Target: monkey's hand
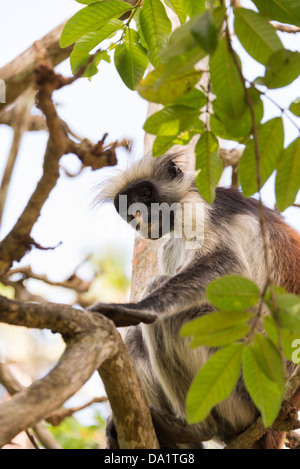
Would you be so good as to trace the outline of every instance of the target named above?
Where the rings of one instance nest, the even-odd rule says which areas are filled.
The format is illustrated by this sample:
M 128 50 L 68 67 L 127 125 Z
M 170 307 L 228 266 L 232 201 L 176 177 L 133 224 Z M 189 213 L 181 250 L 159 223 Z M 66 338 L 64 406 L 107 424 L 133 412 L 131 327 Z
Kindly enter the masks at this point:
M 99 303 L 89 308 L 88 307 L 88 311 L 99 313 L 107 317 L 113 321 L 117 327 L 124 327 L 132 325 L 136 325 L 142 322 L 147 324 L 151 323 L 155 321 L 158 316 L 152 312 L 145 310 L 140 310 L 137 304 L 133 303 L 127 304 L 111 304 Z

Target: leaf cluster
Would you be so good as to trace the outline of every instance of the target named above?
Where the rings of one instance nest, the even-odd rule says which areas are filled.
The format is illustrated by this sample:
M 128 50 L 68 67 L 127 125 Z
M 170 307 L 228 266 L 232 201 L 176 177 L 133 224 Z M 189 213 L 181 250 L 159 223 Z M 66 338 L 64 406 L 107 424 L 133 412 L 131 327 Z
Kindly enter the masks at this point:
M 274 421 L 279 413 L 285 388 L 285 368 L 283 358 L 278 349 L 279 341 L 282 345 L 284 356 L 289 360 L 299 362 L 294 348 L 299 346 L 300 341 L 296 340 L 300 332 L 300 298 L 296 295 L 286 293 L 282 288 L 271 287 L 262 297 L 257 285 L 247 278 L 233 275 L 228 275 L 214 281 L 207 288 L 207 298 L 218 310 L 198 318 L 184 325 L 180 336 L 191 337 L 190 347 L 204 346 L 211 348 L 213 354 L 197 374 L 190 388 L 187 398 L 187 413 L 190 424 L 204 420 L 214 406 L 229 397 L 241 375 L 253 401 L 261 413 L 265 427 L 269 427 Z M 261 315 L 262 305 L 267 308 L 268 314 Z M 274 309 L 274 295 L 276 308 Z
M 203 198 L 211 204 L 215 196 L 215 189 L 221 177 L 223 166 L 218 155 L 218 137 L 245 145 L 245 150 L 239 166 L 239 179 L 245 196 L 255 194 L 276 170 L 276 196 L 278 209 L 283 210 L 294 203 L 300 186 L 299 136 L 284 148 L 285 134 L 282 118 L 285 114 L 299 130 L 297 119 L 300 113 L 298 97 L 283 110 L 278 104 L 281 115 L 275 119 L 265 120 L 262 97 L 268 97 L 268 91 L 287 86 L 299 76 L 300 64 L 300 53 L 285 48 L 271 20 L 300 27 L 300 8 L 297 0 L 253 0 L 253 9 L 240 7 L 223 0 L 166 0 L 165 4 L 174 11 L 182 25 L 173 31 L 164 3 L 160 0 L 138 0 L 134 6 L 122 0 L 76 0 L 85 6 L 68 21 L 61 36 L 61 46 L 66 47 L 75 43 L 71 58 L 71 66 L 74 73 L 89 59 L 91 51 L 97 50 L 85 73 L 89 78 L 97 73 L 99 64 L 102 60 L 109 62 L 114 51 L 114 64 L 121 78 L 127 87 L 138 92 L 146 100 L 162 104 L 164 108 L 148 118 L 144 127 L 147 132 L 156 136 L 153 148 L 153 155 L 161 156 L 174 145 L 187 145 L 195 135 L 199 137 L 195 147 L 196 159 L 196 184 Z M 250 56 L 265 67 L 265 74 L 250 82 L 244 76 L 240 58 L 235 48 L 236 39 Z M 197 65 L 204 57 L 209 65 L 209 77 L 201 83 L 201 77 L 208 71 L 207 67 Z M 258 154 L 260 161 L 261 180 L 259 188 L 256 175 Z M 151 63 L 151 71 L 145 72 Z

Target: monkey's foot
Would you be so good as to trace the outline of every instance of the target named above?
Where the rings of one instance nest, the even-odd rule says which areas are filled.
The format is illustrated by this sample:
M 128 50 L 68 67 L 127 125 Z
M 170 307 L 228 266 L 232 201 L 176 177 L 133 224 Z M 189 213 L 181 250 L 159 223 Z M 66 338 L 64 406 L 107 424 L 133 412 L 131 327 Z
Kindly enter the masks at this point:
M 134 304 L 111 304 L 99 303 L 89 308 L 88 307 L 88 311 L 99 313 L 107 317 L 113 321 L 117 327 L 124 327 L 132 325 L 136 325 L 142 322 L 148 324 L 156 321 L 157 315 L 151 312 L 135 309 L 135 307 L 138 308 L 138 306 Z

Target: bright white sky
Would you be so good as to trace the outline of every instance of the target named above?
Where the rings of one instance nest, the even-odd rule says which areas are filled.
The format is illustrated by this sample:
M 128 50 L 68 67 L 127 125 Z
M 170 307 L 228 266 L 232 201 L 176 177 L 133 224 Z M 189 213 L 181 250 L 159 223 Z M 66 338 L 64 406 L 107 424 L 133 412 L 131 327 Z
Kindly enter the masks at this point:
M 86 254 L 97 251 L 102 246 L 120 246 L 128 255 L 129 270 L 132 247 L 133 234 L 115 213 L 111 206 L 99 211 L 92 210 L 90 205 L 96 193 L 92 190 L 98 182 L 105 178 L 111 170 L 101 170 L 95 173 L 87 169 L 79 178 L 71 179 L 62 176 L 58 185 L 52 193 L 33 232 L 34 238 L 44 246 L 56 246 L 61 240 L 63 244 L 54 251 L 42 252 L 35 250 L 21 262 L 26 263 L 31 262 L 37 272 L 47 272 L 52 278 L 61 279 L 70 274 Z M 90 82 L 86 79 L 82 79 L 56 93 L 55 97 L 60 115 L 78 135 L 89 138 L 96 143 L 108 131 L 107 142 L 126 137 L 135 141 L 134 154 L 141 155 L 143 151 L 143 134 L 142 127 L 146 117 L 147 103 L 125 87 L 112 66 L 104 62 L 98 75 Z M 0 6 L 1 25 L 0 36 L 0 66 L 4 65 L 30 45 L 77 11 L 81 6 L 73 0 L 25 0 L 13 0 Z M 21 147 L 12 182 L 13 189 L 9 194 L 8 206 L 1 229 L 1 237 L 10 230 L 27 202 L 41 174 L 42 160 L 47 137 L 46 131 L 26 133 Z M 0 131 L 0 174 L 2 174 L 12 138 L 12 130 L 2 125 Z M 71 155 L 63 158 L 62 164 L 74 173 L 79 167 L 77 158 Z M 71 75 L 68 60 L 57 69 L 65 75 Z M 128 157 L 124 152 L 119 152 L 122 165 Z

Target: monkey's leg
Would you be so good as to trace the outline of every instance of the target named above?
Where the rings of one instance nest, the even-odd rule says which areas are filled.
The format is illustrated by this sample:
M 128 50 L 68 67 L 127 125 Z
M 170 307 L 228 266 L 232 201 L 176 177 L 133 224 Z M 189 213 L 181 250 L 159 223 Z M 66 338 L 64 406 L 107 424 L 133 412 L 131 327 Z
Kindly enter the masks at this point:
M 119 449 L 119 446 L 117 438 L 117 434 L 113 419 L 111 415 L 107 418 L 105 431 L 106 441 L 106 448 L 109 449 Z
M 150 293 L 146 292 L 146 296 L 137 303 L 119 304 L 104 304 L 100 303 L 88 309 L 91 311 L 98 312 L 110 318 L 118 327 L 139 324 L 140 322 L 151 323 L 156 319 L 156 314 L 172 313 L 183 308 L 187 309 L 200 303 L 205 299 L 205 291 L 207 286 L 210 282 L 223 275 L 230 274 L 243 274 L 243 268 L 235 254 L 227 248 L 220 248 L 214 252 L 197 260 L 186 269 L 173 277 L 169 277 L 163 276 L 161 284 L 155 281 L 154 288 L 151 284 Z
M 178 418 L 165 413 L 159 409 L 150 408 L 153 423 L 160 446 L 160 448 L 170 449 L 179 448 L 178 445 L 182 445 L 187 448 L 191 446 L 194 448 L 204 449 L 202 442 L 208 439 L 207 436 L 201 434 L 196 426 L 187 424 L 186 422 Z
M 198 449 L 204 449 L 201 439 L 208 440 L 205 436 L 200 434 L 198 429 L 194 425 L 189 425 L 185 422 L 173 416 L 168 415 L 158 409 L 150 408 L 153 423 L 159 443 L 161 449 L 175 449 L 182 445 L 187 448 L 191 446 Z M 116 430 L 112 416 L 107 418 L 106 429 L 106 439 L 107 449 L 119 449 Z

